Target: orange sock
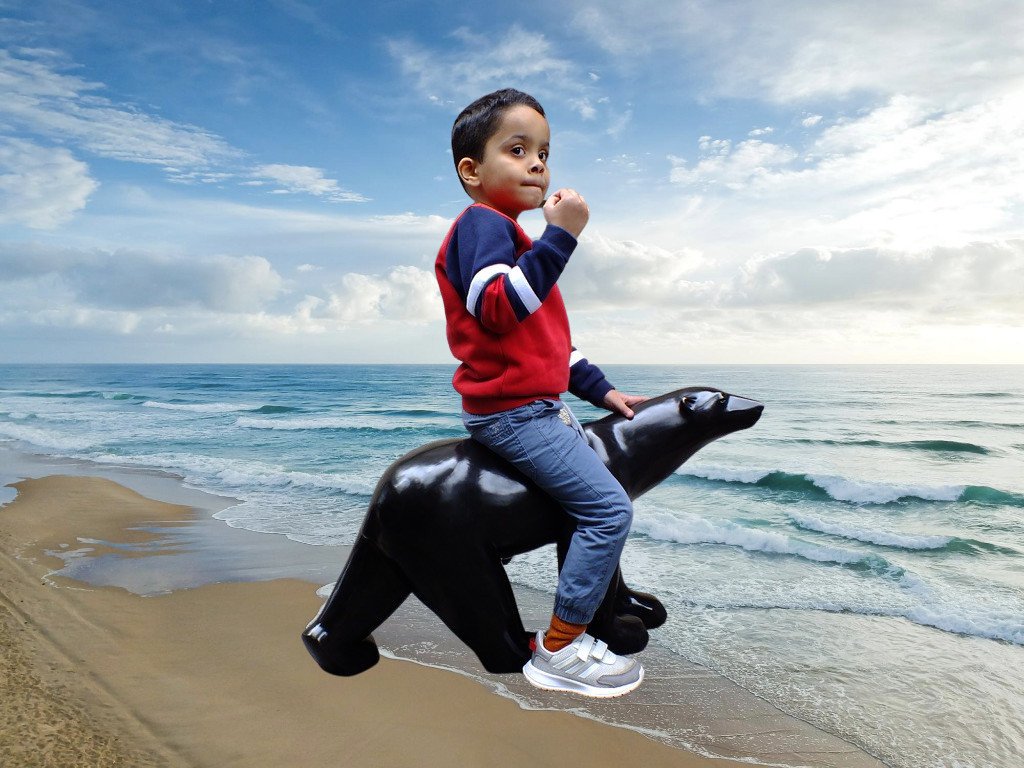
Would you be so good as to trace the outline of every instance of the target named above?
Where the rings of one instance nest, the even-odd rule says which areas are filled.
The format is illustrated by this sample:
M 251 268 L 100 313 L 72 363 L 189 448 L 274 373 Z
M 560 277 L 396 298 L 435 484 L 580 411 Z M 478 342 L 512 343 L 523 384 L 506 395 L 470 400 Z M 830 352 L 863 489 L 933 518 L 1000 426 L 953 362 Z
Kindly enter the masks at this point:
M 564 621 L 553 614 L 549 628 L 545 634 L 543 644 L 546 650 L 550 652 L 556 652 L 568 645 L 587 630 L 587 624 L 575 624 Z

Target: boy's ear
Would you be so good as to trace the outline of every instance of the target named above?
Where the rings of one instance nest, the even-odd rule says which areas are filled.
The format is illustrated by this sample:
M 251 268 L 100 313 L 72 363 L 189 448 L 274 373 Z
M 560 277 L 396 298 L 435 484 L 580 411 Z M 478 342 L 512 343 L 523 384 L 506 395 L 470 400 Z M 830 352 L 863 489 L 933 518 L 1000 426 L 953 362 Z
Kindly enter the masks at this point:
M 472 158 L 468 157 L 463 157 L 457 165 L 457 171 L 460 178 L 464 185 L 468 187 L 475 187 L 479 185 L 478 162 Z

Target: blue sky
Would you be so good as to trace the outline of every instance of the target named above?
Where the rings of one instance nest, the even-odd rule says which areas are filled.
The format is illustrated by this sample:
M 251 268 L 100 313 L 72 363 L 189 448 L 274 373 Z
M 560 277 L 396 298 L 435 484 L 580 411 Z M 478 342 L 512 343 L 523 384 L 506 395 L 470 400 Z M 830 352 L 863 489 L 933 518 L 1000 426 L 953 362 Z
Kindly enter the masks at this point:
M 591 204 L 591 221 L 561 281 L 577 346 L 598 363 L 1024 362 L 1024 10 L 1019 2 L 773 2 L 418 3 L 401 1 L 358 4 L 290 0 L 146 3 L 0 0 L 0 362 L 448 362 L 442 315 L 431 267 L 441 238 L 466 201 L 454 174 L 448 143 L 451 122 L 464 104 L 495 87 L 516 86 L 540 98 L 552 123 L 552 185 L 577 187 Z M 544 226 L 539 213 L 521 222 L 536 235 Z

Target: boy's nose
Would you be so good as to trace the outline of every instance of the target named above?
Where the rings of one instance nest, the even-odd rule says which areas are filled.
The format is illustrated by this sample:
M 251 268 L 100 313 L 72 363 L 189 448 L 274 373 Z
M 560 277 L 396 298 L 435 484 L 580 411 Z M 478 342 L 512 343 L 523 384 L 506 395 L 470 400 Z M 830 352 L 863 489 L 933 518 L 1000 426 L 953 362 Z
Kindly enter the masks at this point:
M 544 171 L 545 167 L 544 163 L 539 158 L 535 158 L 533 163 L 531 164 L 530 171 L 532 172 L 539 173 Z

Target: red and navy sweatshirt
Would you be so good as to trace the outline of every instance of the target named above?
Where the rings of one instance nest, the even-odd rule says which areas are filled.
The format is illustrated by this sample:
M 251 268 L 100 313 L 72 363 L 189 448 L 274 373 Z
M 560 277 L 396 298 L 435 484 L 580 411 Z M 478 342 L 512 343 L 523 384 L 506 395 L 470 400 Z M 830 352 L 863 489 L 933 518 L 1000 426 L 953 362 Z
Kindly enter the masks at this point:
M 440 248 L 434 267 L 446 313 L 448 343 L 453 354 L 461 363 L 453 378 L 454 387 L 462 396 L 464 410 L 479 415 L 511 409 L 539 399 L 556 399 L 567 389 L 579 397 L 600 406 L 606 393 L 613 388 L 598 367 L 587 362 L 572 346 L 566 310 L 556 283 L 578 241 L 562 228 L 550 224 L 534 243 L 514 220 L 479 202 L 467 208 L 454 222 Z

